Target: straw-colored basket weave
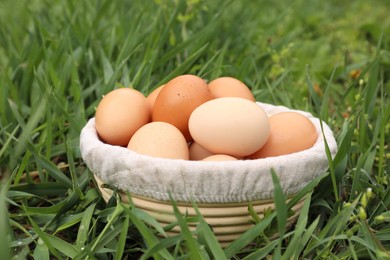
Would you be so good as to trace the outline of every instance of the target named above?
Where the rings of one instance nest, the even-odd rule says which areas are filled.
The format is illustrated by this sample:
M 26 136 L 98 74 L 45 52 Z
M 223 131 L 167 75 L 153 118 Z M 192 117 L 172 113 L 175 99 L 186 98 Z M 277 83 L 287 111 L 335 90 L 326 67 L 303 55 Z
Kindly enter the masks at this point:
M 258 201 L 235 203 L 197 203 L 197 207 L 205 220 L 211 227 L 217 239 L 224 248 L 253 226 L 253 220 L 249 213 L 248 206 L 251 205 L 260 218 L 264 217 L 264 212 L 269 209 L 274 210 L 275 206 L 272 200 L 256 200 Z M 143 210 L 157 220 L 163 227 L 177 221 L 173 211 L 173 207 L 171 203 L 133 194 L 131 197 L 132 203 L 138 208 Z M 178 202 L 177 205 L 179 212 L 189 217 L 196 217 L 197 213 L 190 203 L 182 202 Z M 102 182 L 98 177 L 94 176 L 100 192 L 103 198 L 107 203 L 113 194 L 113 190 L 104 187 Z M 289 217 L 286 225 L 289 226 L 294 223 L 303 205 L 303 199 L 292 207 L 293 215 Z M 168 235 L 176 235 L 180 233 L 180 228 L 176 226 L 165 233 Z M 120 192 L 121 200 L 126 203 L 129 203 L 127 194 Z M 197 223 L 189 223 L 189 227 L 191 231 L 195 230 Z

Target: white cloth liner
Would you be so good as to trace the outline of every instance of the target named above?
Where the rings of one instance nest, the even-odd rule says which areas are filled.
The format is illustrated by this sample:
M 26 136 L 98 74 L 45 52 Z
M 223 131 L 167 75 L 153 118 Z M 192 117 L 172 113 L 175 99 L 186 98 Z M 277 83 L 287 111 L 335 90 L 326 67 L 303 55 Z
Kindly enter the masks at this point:
M 328 169 L 328 160 L 325 152 L 324 135 L 327 141 L 332 156 L 333 158 L 337 150 L 337 144 L 330 128 L 323 121 L 323 133 L 321 132 L 320 119 L 313 117 L 310 113 L 298 110 L 293 110 L 283 106 L 278 106 L 257 102 L 269 115 L 287 111 L 295 111 L 308 117 L 314 124 L 319 135 L 318 139 L 313 147 L 307 150 L 287 155 L 254 160 L 245 160 L 218 162 L 212 161 L 193 161 L 159 158 L 138 154 L 124 147 L 114 146 L 103 143 L 98 137 L 95 127 L 95 119 L 91 118 L 82 130 L 80 138 L 80 146 L 82 157 L 91 171 L 104 182 L 126 192 L 165 201 L 169 201 L 169 193 L 176 201 L 207 203 L 232 203 L 268 199 L 272 198 L 273 192 L 273 184 L 271 174 L 271 167 L 276 171 L 282 188 L 287 196 L 296 193 L 312 180 L 323 173 Z

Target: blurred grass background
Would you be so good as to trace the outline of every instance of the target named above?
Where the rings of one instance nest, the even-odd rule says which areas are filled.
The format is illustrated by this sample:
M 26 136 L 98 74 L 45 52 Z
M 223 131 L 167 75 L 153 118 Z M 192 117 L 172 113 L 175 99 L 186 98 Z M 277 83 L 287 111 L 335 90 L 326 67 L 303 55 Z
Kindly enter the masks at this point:
M 389 1 L 248 1 L 205 1 L 201 0 L 175 1 L 97 1 L 1 0 L 0 5 L 0 163 L 1 177 L 0 208 L 0 237 L 7 237 L 9 243 L 0 244 L 0 250 L 17 259 L 84 258 L 113 259 L 141 257 L 145 253 L 156 258 L 186 258 L 193 254 L 201 258 L 248 257 L 258 258 L 269 254 L 286 258 L 373 258 L 382 259 L 389 256 L 390 239 L 389 146 L 390 34 Z M 312 195 L 304 215 L 295 227 L 279 239 L 272 239 L 272 225 L 259 224 L 270 232 L 258 234 L 254 230 L 248 236 L 257 239 L 247 245 L 236 243 L 228 249 L 218 251 L 210 240 L 191 240 L 191 236 L 161 239 L 155 236 L 157 228 L 144 225 L 145 215 L 114 200 L 106 206 L 91 181 L 91 174 L 83 162 L 79 150 L 79 134 L 86 121 L 94 115 L 94 110 L 102 95 L 117 87 L 133 87 L 147 94 L 170 78 L 185 73 L 197 74 L 208 80 L 224 75 L 233 76 L 245 82 L 252 90 L 257 100 L 309 111 L 323 120 L 333 129 L 339 145 L 339 152 L 330 163 L 329 172 Z M 201 225 L 204 235 L 213 236 Z M 186 243 L 192 247 L 181 247 Z

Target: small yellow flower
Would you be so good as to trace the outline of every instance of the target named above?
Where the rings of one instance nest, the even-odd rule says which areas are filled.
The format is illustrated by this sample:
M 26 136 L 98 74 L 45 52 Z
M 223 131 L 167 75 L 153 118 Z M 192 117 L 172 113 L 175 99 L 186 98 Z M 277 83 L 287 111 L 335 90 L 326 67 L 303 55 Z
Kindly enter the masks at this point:
M 361 198 L 360 202 L 363 208 L 367 208 L 366 207 L 368 203 L 368 201 L 366 193 L 364 193 Z
M 365 220 L 367 219 L 367 215 L 365 210 L 362 206 L 361 208 L 360 206 L 358 215 L 361 220 Z

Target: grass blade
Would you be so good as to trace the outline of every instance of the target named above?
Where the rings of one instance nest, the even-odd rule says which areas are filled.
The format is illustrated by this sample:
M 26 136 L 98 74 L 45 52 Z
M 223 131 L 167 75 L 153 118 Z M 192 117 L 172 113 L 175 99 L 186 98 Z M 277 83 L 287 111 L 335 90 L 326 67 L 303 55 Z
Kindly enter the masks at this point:
M 41 155 L 36 152 L 34 147 L 33 145 L 29 143 L 28 146 L 30 150 L 34 156 L 37 162 L 38 163 L 45 169 L 46 169 L 48 174 L 56 180 L 67 187 L 71 189 L 73 188 L 73 185 L 71 180 L 50 161 Z
M 364 111 L 369 114 L 367 115 L 372 115 L 377 94 L 379 85 L 379 73 L 380 65 L 379 67 L 380 61 L 380 57 L 377 57 L 372 63 L 372 67 L 371 67 L 366 87 L 365 92 L 364 107 Z
M 369 226 L 367 222 L 366 220 L 362 221 L 360 226 L 363 234 L 364 240 L 369 247 L 366 248 L 371 248 L 373 254 L 378 253 L 376 252 L 381 252 L 383 256 L 384 256 L 389 259 L 390 259 L 390 251 L 384 247 L 380 241 L 376 238 Z
M 286 203 L 286 199 L 278 178 L 274 169 L 271 169 L 271 173 L 274 187 L 274 193 L 273 195 L 275 206 L 277 222 L 279 237 L 280 237 L 279 250 L 281 250 L 282 243 L 282 239 L 285 233 L 287 220 L 288 216 L 288 209 Z
M 309 240 L 313 237 L 314 237 L 314 232 L 316 229 L 318 225 L 320 219 L 319 215 L 306 230 L 306 231 L 303 235 L 299 243 L 295 249 L 295 255 L 299 255 L 299 254 L 303 255 L 302 251 L 303 252 L 307 247 L 306 246 Z
M 78 231 L 76 242 L 76 244 L 75 242 L 77 248 L 80 249 L 87 243 L 88 234 L 90 225 L 92 221 L 93 212 L 94 212 L 96 205 L 96 203 L 92 203 L 83 213 L 83 217 L 82 217 Z
M 10 228 L 9 223 L 8 209 L 7 208 L 6 197 L 7 189 L 5 184 L 2 180 L 0 183 L 0 237 L 1 237 L 6 240 L 0 243 L 0 252 L 2 252 L 2 256 L 6 259 L 11 259 L 11 256 L 9 248 L 9 243 L 8 241 Z
M 51 243 L 51 240 L 47 237 L 49 237 L 49 235 L 42 231 L 38 225 L 33 221 L 31 217 L 27 214 L 29 220 L 34 230 L 38 235 L 39 237 L 47 247 L 52 254 L 58 259 L 63 259 L 62 257 L 57 250 Z M 28 212 L 25 209 L 26 213 Z
M 123 221 L 117 221 L 111 225 L 109 225 L 109 229 L 105 227 L 102 234 L 101 232 L 98 237 L 91 241 L 91 243 L 84 247 L 84 248 L 79 254 L 74 257 L 74 259 L 85 259 L 87 255 L 89 258 L 86 259 L 88 259 L 95 259 L 97 254 L 107 252 L 115 252 L 115 250 L 114 249 L 110 250 L 110 249 L 106 247 L 111 243 L 117 243 L 116 238 L 120 235 L 121 231 L 123 228 Z
M 141 219 L 149 225 L 154 228 L 161 234 L 166 237 L 166 233 L 157 220 L 144 211 L 141 210 L 137 208 L 133 208 L 132 211 L 136 216 L 137 218 Z
M 282 259 L 293 259 L 297 258 L 300 254 L 301 253 L 297 250 L 299 242 L 300 243 L 302 243 L 302 234 L 303 234 L 307 224 L 308 220 L 308 216 L 311 198 L 311 194 L 308 194 L 300 211 L 298 219 L 295 227 L 295 231 L 291 240 L 288 244 L 282 257 Z
M 38 242 L 34 250 L 33 254 L 33 258 L 36 259 L 48 260 L 50 259 L 49 250 L 47 246 L 41 242 L 43 240 L 38 239 Z
M 228 259 L 232 258 L 233 256 L 241 251 L 241 249 L 245 247 L 250 243 L 258 236 L 269 226 L 276 215 L 276 212 L 274 212 L 264 218 L 257 224 L 252 228 L 248 230 L 224 249 L 225 254 Z
M 52 234 L 54 235 L 59 232 L 65 230 L 66 230 L 71 227 L 72 227 L 80 222 L 82 218 L 84 213 L 82 212 L 81 212 L 77 214 L 66 214 L 59 219 L 56 224 L 57 224 L 57 227 L 54 233 Z
M 10 191 L 18 191 L 23 192 L 28 194 L 32 194 L 32 196 L 44 197 L 47 196 L 62 196 L 67 192 L 68 188 L 63 184 L 59 182 L 43 182 L 45 183 L 29 184 L 21 184 L 16 186 L 12 186 L 10 187 Z
M 25 126 L 24 127 L 22 126 L 23 131 L 15 148 L 15 156 L 17 157 L 19 156 L 25 151 L 26 143 L 29 143 L 33 130 L 34 130 L 45 113 L 44 112 L 47 108 L 48 99 L 48 95 L 43 95 L 40 100 L 37 101 L 37 103 L 36 107 L 32 107 L 33 114 L 29 114 L 29 119 Z
M 72 258 L 73 258 L 78 254 L 80 253 L 80 250 L 79 250 L 74 246 L 68 243 L 60 238 L 59 237 L 47 234 L 45 234 L 46 238 L 46 239 L 50 244 L 51 245 L 66 256 Z
M 183 238 L 181 234 L 180 234 L 176 236 L 167 237 L 161 240 L 152 247 L 148 248 L 146 252 L 144 253 L 140 259 L 141 260 L 148 259 L 157 254 L 163 250 L 171 247 L 178 244 L 182 241 Z
M 324 92 L 323 97 L 322 95 L 321 106 L 320 119 L 326 122 L 328 122 L 329 114 L 328 116 L 329 111 L 329 107 L 330 89 L 331 81 L 332 83 L 337 69 L 337 66 L 335 66 L 329 79 Z
M 322 120 L 320 121 L 321 131 L 324 139 L 325 151 L 326 155 L 328 160 L 330 175 L 332 183 L 334 196 L 335 196 L 335 200 L 336 202 L 340 200 L 339 196 L 337 183 L 335 169 L 333 162 L 332 154 L 331 154 L 328 143 L 325 137 L 325 135 L 323 129 L 323 124 Z
M 119 239 L 117 246 L 116 254 L 115 256 L 115 260 L 119 260 L 122 259 L 122 258 L 124 251 L 129 225 L 129 216 L 126 216 L 124 221 Z
M 132 209 L 130 209 L 124 205 L 120 206 L 122 207 L 124 211 L 129 217 L 131 221 L 136 227 L 141 234 L 145 241 L 148 247 L 149 248 L 154 246 L 158 244 L 159 240 L 147 226 L 133 213 Z M 164 249 L 159 252 L 153 256 L 155 258 L 160 260 L 161 256 L 165 259 L 173 259 L 173 258 L 169 252 L 165 249 Z
M 279 244 L 279 240 L 274 240 L 270 242 L 265 246 L 248 255 L 243 258 L 243 260 L 254 260 L 263 259 L 270 255 L 270 252 L 275 249 L 278 245 Z
M 313 82 L 312 82 L 310 74 L 309 65 L 307 65 L 306 68 L 306 81 L 310 95 L 311 100 L 314 104 L 314 107 L 317 114 L 318 114 L 321 112 L 321 108 L 320 99 L 314 88 Z
M 114 212 L 112 214 L 109 219 L 109 220 L 102 231 L 92 244 L 91 247 L 91 252 L 94 253 L 97 249 L 100 242 L 101 245 L 101 241 L 105 234 L 110 229 L 112 225 L 120 216 L 123 212 L 124 207 L 122 207 L 119 203 L 115 208 Z
M 199 224 L 197 230 L 197 235 L 201 237 L 206 243 L 206 247 L 211 253 L 213 257 L 213 259 L 223 259 L 227 258 L 219 243 L 216 237 L 210 227 L 206 222 L 201 214 L 197 206 L 193 201 L 192 205 L 196 212 L 199 219 Z
M 174 213 L 180 227 L 183 238 L 186 242 L 188 248 L 189 254 L 190 254 L 192 259 L 202 259 L 202 255 L 200 251 L 201 251 L 197 242 L 194 238 L 193 235 L 188 226 L 187 223 L 180 212 L 175 201 L 171 198 L 171 202 L 173 207 Z
M 351 215 L 355 209 L 358 202 L 358 197 L 352 204 L 347 207 L 343 208 L 338 214 L 329 219 L 325 226 L 320 230 L 316 237 L 316 239 L 312 239 L 307 245 L 305 250 L 305 254 L 312 252 L 316 248 L 325 243 L 325 239 L 329 244 L 324 248 L 330 248 L 334 242 L 335 243 L 336 239 L 343 230 L 347 228 Z
M 314 179 L 310 182 L 303 188 L 294 195 L 287 203 L 287 208 L 290 209 L 306 196 L 308 194 L 312 192 L 316 186 L 320 185 L 319 184 L 328 174 L 329 173 L 325 172 Z

